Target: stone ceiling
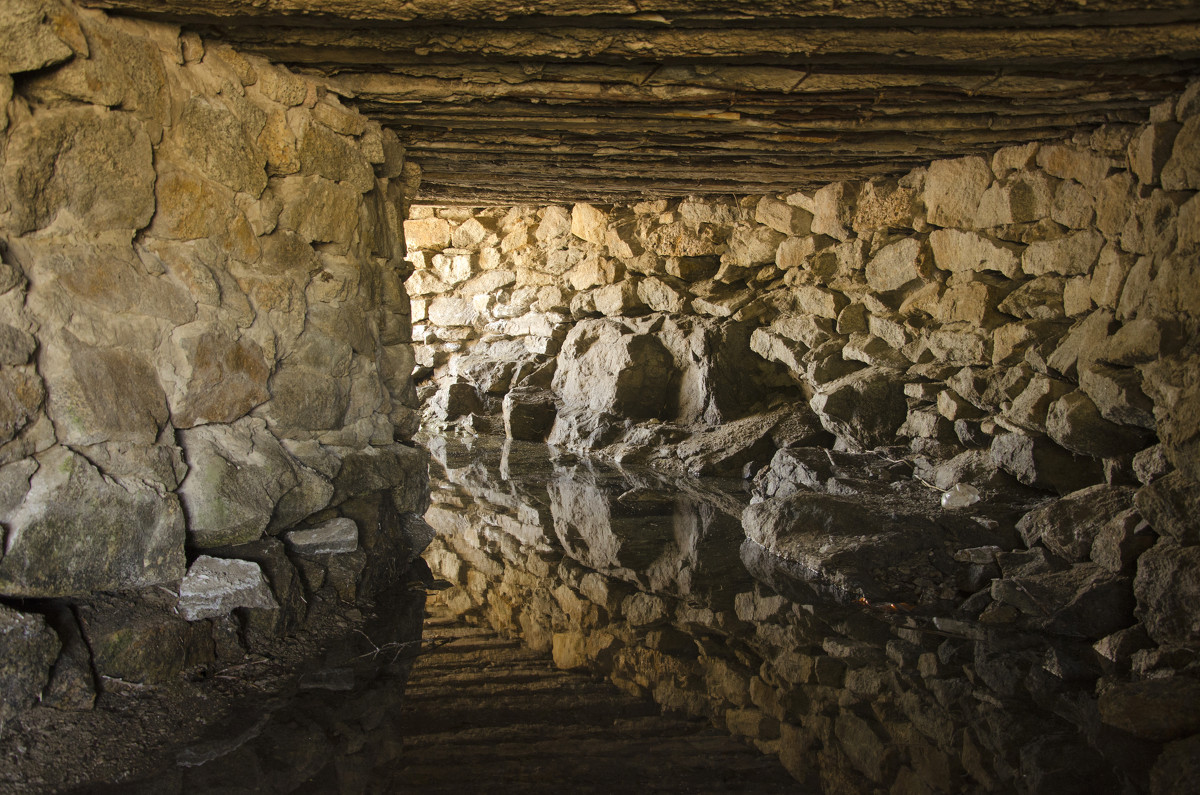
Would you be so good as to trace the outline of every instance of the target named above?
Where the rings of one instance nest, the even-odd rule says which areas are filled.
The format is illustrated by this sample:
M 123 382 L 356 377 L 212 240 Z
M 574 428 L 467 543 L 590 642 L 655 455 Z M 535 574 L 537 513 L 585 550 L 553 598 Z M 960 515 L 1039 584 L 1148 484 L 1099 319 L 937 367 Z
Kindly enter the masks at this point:
M 990 150 L 1010 143 L 1071 137 L 1104 123 L 1145 121 L 1152 106 L 1200 71 L 1200 2 L 1178 0 L 599 0 L 84 0 L 84 5 L 173 21 L 279 62 L 329 75 L 333 89 L 399 134 L 425 173 L 419 201 L 468 204 L 590 200 L 603 202 L 692 193 L 766 193 L 848 178 L 898 174 L 937 157 Z

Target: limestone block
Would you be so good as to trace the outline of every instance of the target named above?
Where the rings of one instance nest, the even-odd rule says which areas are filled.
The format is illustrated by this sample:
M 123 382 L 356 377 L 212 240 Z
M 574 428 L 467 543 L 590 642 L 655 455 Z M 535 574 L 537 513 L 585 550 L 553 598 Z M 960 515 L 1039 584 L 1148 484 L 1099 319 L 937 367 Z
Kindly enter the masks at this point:
M 419 250 L 441 250 L 450 246 L 451 230 L 449 223 L 441 218 L 432 217 L 430 218 L 403 221 L 404 237 L 410 251 Z
M 803 373 L 807 367 L 803 357 L 808 351 L 808 346 L 790 339 L 767 328 L 758 328 L 752 332 L 750 340 L 750 347 L 752 351 L 767 360 L 780 363 L 787 367 L 795 373 Z
M 1075 375 L 1077 367 L 1095 361 L 1106 348 L 1108 339 L 1116 324 L 1111 313 L 1106 310 L 1097 310 L 1075 324 L 1064 337 L 1046 361 L 1049 367 L 1066 376 L 1071 377 Z
M 1173 355 L 1158 360 L 1142 367 L 1143 389 L 1154 401 L 1159 436 L 1164 444 L 1169 459 L 1176 468 L 1184 472 L 1193 480 L 1200 480 L 1200 458 L 1197 454 L 1200 443 L 1200 429 L 1195 408 L 1200 397 L 1200 361 L 1196 356 Z
M 1143 185 L 1154 185 L 1158 184 L 1161 173 L 1171 155 L 1175 139 L 1181 128 L 1173 121 L 1165 121 L 1147 125 L 1130 141 L 1127 151 L 1130 169 Z
M 1032 276 L 1039 276 L 1052 273 L 1063 275 L 1083 275 L 1090 272 L 1105 244 L 1104 236 L 1092 230 L 1085 230 L 1061 238 L 1032 242 L 1023 253 L 1021 262 L 1024 272 Z
M 1160 644 L 1181 644 L 1194 645 L 1200 637 L 1200 616 L 1194 608 L 1195 600 L 1200 597 L 1200 546 L 1181 547 L 1174 541 L 1162 539 L 1138 559 L 1134 586 L 1138 615 L 1151 637 Z M 1189 713 L 1191 721 L 1196 717 L 1194 711 Z
M 478 249 L 492 232 L 489 228 L 482 223 L 478 218 L 472 217 L 455 228 L 451 234 L 451 243 L 455 248 L 466 249 Z
M 552 205 L 541 210 L 541 217 L 535 232 L 535 238 L 540 242 L 548 244 L 566 243 L 563 239 L 571 232 L 572 220 L 571 212 L 562 206 Z
M 43 0 L 13 0 L 0 9 L 0 73 L 8 74 L 34 71 L 70 59 L 73 55 L 73 49 L 56 34 L 56 27 L 61 24 L 63 12 L 50 13 L 53 5 Z
M 929 243 L 936 268 L 956 272 L 988 270 L 999 272 L 1009 278 L 1017 278 L 1020 274 L 1020 246 L 990 238 L 975 232 L 952 229 L 936 229 L 929 236 Z
M 553 390 L 568 406 L 587 407 L 590 411 L 640 419 L 660 416 L 665 407 L 674 361 L 658 337 L 648 334 L 627 334 L 615 320 L 582 320 L 568 334 L 558 358 L 559 364 L 553 382 Z
M 164 143 L 176 157 L 209 178 L 230 188 L 258 198 L 267 185 L 266 158 L 235 114 L 226 106 L 208 98 L 195 96 L 188 101 Z
M 667 257 L 665 264 L 665 273 L 688 282 L 696 282 L 711 278 L 715 275 L 720 266 L 719 258 L 712 256 L 681 256 L 679 257 Z
M 840 311 L 848 304 L 848 299 L 842 294 L 819 287 L 808 285 L 802 285 L 795 288 L 792 295 L 796 309 L 803 313 L 809 314 L 834 320 L 838 318 Z
M 641 257 L 644 252 L 644 248 L 637 237 L 635 224 L 631 221 L 612 224 L 608 227 L 605 236 L 605 244 L 610 255 L 625 260 L 631 260 Z
M 355 111 L 342 106 L 335 96 L 328 94 L 313 106 L 312 111 L 313 118 L 336 133 L 348 136 L 362 136 L 366 130 L 366 118 Z
M 1091 311 L 1094 307 L 1091 298 L 1090 276 L 1078 276 L 1066 280 L 1064 284 L 1063 297 L 1063 305 L 1064 313 L 1069 317 L 1078 317 Z
M 1006 433 L 995 437 L 992 442 L 990 453 L 995 463 L 1025 485 L 1066 494 L 1103 481 L 1103 469 L 1098 461 L 1073 455 L 1040 434 Z
M 982 274 L 976 274 L 974 279 L 951 284 L 942 294 L 931 312 L 933 319 L 943 324 L 961 322 L 971 323 L 982 328 L 991 328 L 1001 323 L 1002 319 L 994 310 L 1010 287 L 1010 283 L 988 278 Z
M 552 393 L 534 388 L 518 388 L 506 393 L 502 408 L 506 438 L 540 442 L 545 440 L 553 426 L 557 411 L 557 404 Z
M 605 242 L 608 222 L 608 214 L 594 205 L 583 203 L 577 203 L 572 207 L 570 219 L 570 231 L 574 236 L 596 245 L 603 246 Z
M 257 81 L 253 81 L 259 91 L 269 99 L 287 107 L 298 106 L 305 102 L 308 95 L 308 84 L 304 78 L 283 68 L 273 66 L 263 63 L 257 70 Z
M 1193 190 L 1200 189 L 1200 116 L 1193 116 L 1185 121 L 1174 140 L 1171 155 L 1163 167 L 1161 175 L 1162 187 L 1167 190 Z
M 999 311 L 1015 317 L 1036 320 L 1055 320 L 1065 317 L 1064 297 L 1065 280 L 1059 276 L 1045 275 L 1036 278 L 1022 285 L 1011 293 L 997 305 Z
M 992 182 L 992 171 L 982 157 L 972 156 L 964 158 L 934 161 L 929 168 L 925 180 L 924 199 L 929 223 L 944 227 L 971 228 L 984 194 Z
M 1193 546 L 1200 542 L 1200 491 L 1196 487 L 1196 483 L 1183 473 L 1176 471 L 1157 478 L 1143 488 L 1139 489 L 1135 497 L 1135 503 L 1139 512 L 1160 536 L 1171 539 L 1184 546 Z M 1155 465 L 1162 469 L 1165 461 Z
M 897 230 L 912 229 L 924 220 L 924 211 L 920 204 L 917 189 L 901 186 L 892 180 L 876 179 L 867 182 L 860 191 L 854 216 L 851 225 L 854 231 L 860 234 L 875 230 Z
M 1025 144 L 1004 147 L 996 151 L 992 158 L 992 169 L 997 179 L 1003 179 L 1009 176 L 1012 172 L 1030 169 L 1035 165 L 1037 153 L 1040 147 L 1039 143 L 1034 142 Z
M 51 669 L 57 659 L 62 644 L 56 634 L 39 614 L 19 612 L 0 604 L 0 719 L 6 722 L 42 699 L 43 691 L 49 682 Z M 3 31 L 3 16 L 0 16 L 0 32 Z
M 429 321 L 435 325 L 447 327 L 464 326 L 472 326 L 479 318 L 479 313 L 470 301 L 460 298 L 440 296 L 431 301 L 427 310 Z
M 992 361 L 992 337 L 988 331 L 966 323 L 951 323 L 933 331 L 921 340 L 935 360 L 950 365 L 959 366 L 986 365 Z
M 38 418 L 45 398 L 45 388 L 37 373 L 6 369 L 0 371 L 0 444 L 7 443 Z
M 264 421 L 256 418 L 243 418 L 230 425 L 204 425 L 180 431 L 178 436 L 189 464 L 189 471 L 178 491 L 188 518 L 189 543 L 200 549 L 249 542 L 262 536 L 281 497 L 298 483 L 291 458 L 269 431 Z
M 1073 229 L 1084 229 L 1090 226 L 1095 216 L 1095 199 L 1092 191 L 1074 180 L 1066 180 L 1059 185 L 1050 214 L 1051 219 L 1057 223 Z
M 1094 402 L 1102 417 L 1111 422 L 1153 430 L 1156 426 L 1152 402 L 1141 389 L 1142 376 L 1134 369 L 1114 368 L 1092 363 L 1078 368 L 1080 389 Z
M 275 609 L 279 607 L 269 587 L 259 564 L 240 560 L 222 559 L 201 555 L 194 561 L 180 585 L 178 607 L 179 613 L 187 622 L 226 616 L 239 608 L 262 609 Z
M 1039 543 L 1068 562 L 1084 562 L 1090 558 L 1093 546 L 1102 530 L 1115 516 L 1128 509 L 1132 501 L 1133 489 L 1099 484 L 1069 494 L 1059 499 L 1043 505 L 1024 515 L 1017 523 L 1017 528 L 1027 548 Z
M 1104 419 L 1091 399 L 1084 392 L 1076 390 L 1061 397 L 1049 407 L 1046 418 L 1046 432 L 1056 442 L 1072 452 L 1096 458 L 1104 458 L 1133 453 L 1145 447 L 1152 439 L 1152 435 L 1134 427 L 1118 425 Z
M 743 268 L 747 268 L 774 262 L 779 246 L 784 240 L 783 234 L 769 227 L 761 226 L 740 225 L 735 227 L 729 239 L 727 252 L 721 257 L 722 264 L 728 264 Z
M 270 372 L 261 348 L 251 340 L 238 338 L 226 329 L 191 324 L 177 328 L 171 335 L 169 353 L 160 371 L 165 383 L 173 385 L 167 396 L 174 428 L 186 428 L 210 422 L 229 423 L 248 413 L 251 409 L 269 399 L 267 383 Z
M 572 289 L 579 291 L 594 287 L 611 285 L 621 279 L 624 273 L 624 268 L 619 261 L 603 257 L 593 256 L 588 256 L 568 272 L 567 279 Z
M 889 292 L 900 288 L 915 280 L 923 278 L 928 272 L 927 251 L 919 238 L 905 238 L 881 248 L 866 266 L 866 279 L 871 288 L 879 292 Z
M 850 228 L 854 217 L 859 187 L 855 184 L 846 182 L 835 182 L 824 186 L 814 194 L 807 209 L 814 215 L 809 228 L 814 235 L 825 235 L 840 241 L 848 241 L 853 235 Z M 788 204 L 793 203 L 790 196 Z
M 887 369 L 869 367 L 826 384 L 810 399 L 810 406 L 817 413 L 826 429 L 857 447 L 871 448 L 891 443 L 907 415 L 907 407 L 902 380 L 898 373 Z
M 689 305 L 689 299 L 669 283 L 656 277 L 651 277 L 637 282 L 638 298 L 653 311 L 677 314 L 685 312 Z
M 91 231 L 143 229 L 150 221 L 155 209 L 153 156 L 149 138 L 142 125 L 131 113 L 72 107 L 45 110 L 11 129 L 4 167 L 4 181 L 12 206 L 10 224 L 17 235 L 49 225 L 60 212 L 68 212 Z
M 974 221 L 974 226 L 987 228 L 1012 224 L 1035 222 L 1050 217 L 1058 185 L 1057 181 L 1038 171 L 1020 173 L 1002 182 L 998 182 L 990 186 L 981 197 Z
M 391 444 L 384 446 L 374 446 L 356 450 L 338 450 L 342 457 L 341 467 L 334 478 L 335 491 L 331 503 L 338 506 L 352 496 L 371 494 L 385 489 L 390 492 L 398 512 L 423 514 L 429 505 L 428 452 L 401 444 Z
M 1064 179 L 1072 179 L 1088 187 L 1096 187 L 1117 166 L 1112 159 L 1073 146 L 1057 145 L 1041 145 L 1037 155 L 1037 164 L 1051 175 Z
M 278 188 L 273 188 L 284 205 L 278 222 L 282 228 L 297 232 L 309 241 L 348 244 L 358 229 L 361 195 L 355 188 L 317 176 L 284 178 Z
M 337 554 L 352 552 L 358 548 L 359 542 L 358 527 L 352 519 L 338 517 L 308 529 L 296 530 L 287 533 L 284 537 L 285 542 L 291 551 L 308 555 Z
M 793 206 L 772 196 L 763 196 L 756 205 L 755 214 L 755 219 L 757 223 L 765 225 L 785 235 L 792 236 L 804 236 L 809 234 L 813 218 L 812 214 L 802 208 Z
M 1119 171 L 1102 181 L 1098 187 L 1094 188 L 1095 202 L 1096 228 L 1110 239 L 1118 239 L 1128 219 L 1129 209 L 1134 199 L 1135 179 L 1128 171 Z
M 320 176 L 330 180 L 342 183 L 360 193 L 367 193 L 376 186 L 373 168 L 359 149 L 348 139 L 319 124 L 309 124 L 302 134 L 298 151 L 302 174 Z
M 0 593 L 15 596 L 46 597 L 88 593 L 94 591 L 131 589 L 177 579 L 183 575 L 184 518 L 178 500 L 140 481 L 114 478 L 101 473 L 89 461 L 65 448 L 56 446 L 37 456 L 38 468 L 29 481 L 29 490 L 22 501 L 0 518 L 8 529 L 7 551 L 0 563 Z
M 1059 399 L 1071 391 L 1071 384 L 1039 374 L 1033 377 L 1025 388 L 1013 401 L 1010 407 L 1003 412 L 1004 419 L 1016 426 L 1031 431 L 1045 431 L 1047 414 L 1051 406 Z
M 433 255 L 430 259 L 430 271 L 443 284 L 452 287 L 468 280 L 479 271 L 476 256 L 473 252 L 457 249 L 447 249 Z
M 605 316 L 613 317 L 640 314 L 645 313 L 647 306 L 640 297 L 637 280 L 627 278 L 617 283 L 598 288 L 592 292 L 592 301 L 596 311 Z

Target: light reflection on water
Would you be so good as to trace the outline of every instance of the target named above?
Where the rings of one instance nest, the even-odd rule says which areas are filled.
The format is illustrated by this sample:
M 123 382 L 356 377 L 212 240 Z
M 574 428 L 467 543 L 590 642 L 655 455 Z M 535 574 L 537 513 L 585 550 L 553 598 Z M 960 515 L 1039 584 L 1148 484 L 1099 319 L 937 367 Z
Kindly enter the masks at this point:
M 559 667 L 587 669 L 602 674 L 629 692 L 654 698 L 664 709 L 704 717 L 780 759 L 808 787 L 847 792 L 1120 791 L 1122 776 L 1139 776 L 1135 749 L 1126 748 L 1099 723 L 1091 691 L 1098 672 L 1086 669 L 1090 640 L 989 626 L 961 617 L 953 599 L 927 598 L 918 604 L 859 601 L 814 579 L 813 572 L 782 560 L 746 538 L 740 516 L 752 497 L 739 479 L 673 479 L 650 471 L 614 467 L 557 453 L 541 446 L 482 437 L 472 441 L 431 439 L 433 504 L 426 517 L 440 534 L 426 555 L 435 573 L 457 585 L 440 597 L 446 607 L 552 654 Z M 989 527 L 1014 521 L 1012 506 L 981 506 Z M 954 594 L 955 584 L 934 581 L 920 586 L 925 594 Z M 937 568 L 896 560 L 894 568 L 904 576 Z M 961 523 L 953 528 L 963 546 L 971 546 L 972 528 Z

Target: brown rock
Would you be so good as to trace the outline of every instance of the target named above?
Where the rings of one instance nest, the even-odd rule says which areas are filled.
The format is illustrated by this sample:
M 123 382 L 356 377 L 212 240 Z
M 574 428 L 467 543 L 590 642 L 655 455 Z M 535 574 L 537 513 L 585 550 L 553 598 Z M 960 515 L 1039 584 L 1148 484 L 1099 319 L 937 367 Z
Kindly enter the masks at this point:
M 1157 544 L 1138 558 L 1134 589 L 1137 600 L 1137 613 L 1150 636 L 1160 645 L 1181 644 L 1194 646 L 1200 639 L 1200 613 L 1194 608 L 1200 596 L 1200 546 L 1182 546 L 1168 538 L 1161 538 Z M 1198 713 L 1192 708 L 1193 717 Z
M 1018 521 L 1017 528 L 1028 548 L 1039 542 L 1068 562 L 1083 562 L 1090 558 L 1093 546 L 1102 529 L 1119 515 L 1130 510 L 1134 493 L 1132 489 L 1099 484 L 1074 492 L 1027 513 Z
M 1152 440 L 1152 434 L 1133 427 L 1117 425 L 1104 419 L 1090 398 L 1083 392 L 1077 390 L 1061 397 L 1049 409 L 1046 420 L 1046 432 L 1055 441 L 1072 452 L 1097 458 L 1107 458 L 1135 452 L 1145 447 Z
M 1101 693 L 1098 704 L 1102 721 L 1139 737 L 1161 742 L 1177 739 L 1200 731 L 1200 716 L 1194 708 L 1200 701 L 1200 681 L 1187 677 L 1177 676 L 1136 682 L 1120 682 Z
M 318 175 L 327 179 L 343 183 L 360 193 L 366 193 L 375 187 L 374 171 L 360 150 L 346 138 L 321 125 L 310 124 L 304 132 L 299 145 L 299 156 L 302 173 L 306 175 Z
M 1162 187 L 1167 190 L 1193 190 L 1200 189 L 1200 116 L 1195 116 L 1186 120 L 1174 140 L 1170 157 L 1163 166 L 1161 177 Z
M 172 127 L 169 138 L 178 149 L 179 155 L 194 168 L 214 180 L 232 189 L 259 197 L 267 185 L 266 159 L 238 118 L 226 107 L 211 100 L 196 96 L 187 102 L 176 125 Z
M 17 73 L 37 70 L 72 58 L 73 51 L 55 32 L 54 22 L 48 12 L 52 4 L 39 0 L 13 0 L 0 9 L 0 73 Z
M 929 224 L 945 227 L 971 228 L 982 198 L 993 179 L 991 170 L 985 160 L 979 157 L 967 157 L 951 160 L 940 160 L 932 163 L 926 175 L 924 197 Z

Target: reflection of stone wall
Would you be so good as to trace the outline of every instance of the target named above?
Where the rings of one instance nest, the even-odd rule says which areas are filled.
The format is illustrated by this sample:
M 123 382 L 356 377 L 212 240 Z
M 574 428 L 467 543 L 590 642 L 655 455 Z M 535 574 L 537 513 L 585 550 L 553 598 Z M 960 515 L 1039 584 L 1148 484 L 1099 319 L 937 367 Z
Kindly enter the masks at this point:
M 1033 509 L 1019 522 L 1028 550 L 1011 527 L 1024 508 L 1019 499 L 986 516 L 986 506 L 940 514 L 936 502 L 910 480 L 871 484 L 870 469 L 888 462 L 873 454 L 840 454 L 837 484 L 877 518 L 847 515 L 809 535 L 830 548 L 849 531 L 860 536 L 852 557 L 826 548 L 819 563 L 796 566 L 743 539 L 737 516 L 750 497 L 718 491 L 708 480 L 678 481 L 644 471 L 539 461 L 513 443 L 503 454 L 522 463 L 497 468 L 485 443 L 447 455 L 436 450 L 429 521 L 440 531 L 426 555 L 434 572 L 455 585 L 436 596 L 448 610 L 520 638 L 564 669 L 591 671 L 669 710 L 703 718 L 778 758 L 809 792 L 1000 792 L 1181 791 L 1195 789 L 1197 733 L 1194 641 L 1161 634 L 1153 606 L 1145 605 L 1143 623 L 1134 623 L 1129 579 L 1104 575 L 1095 564 L 1060 563 L 1061 540 L 1031 538 L 1029 528 L 1087 535 L 1087 527 L 1119 501 L 1103 489 Z M 822 595 L 821 576 L 870 566 L 939 592 L 915 605 L 873 599 L 839 604 Z M 904 497 L 890 505 L 887 510 L 876 500 L 888 493 Z M 903 522 L 903 540 L 888 525 Z M 1175 604 L 1173 616 L 1195 615 Z
M 109 19 L 97 13 L 23 0 L 0 15 L 0 517 L 7 539 L 0 565 L 0 597 L 76 596 L 178 581 L 185 574 L 185 549 L 197 551 L 274 536 L 359 493 L 409 485 L 397 502 L 401 512 L 423 509 L 424 455 L 397 442 L 413 432 L 415 400 L 401 223 L 403 151 L 394 135 L 343 106 L 314 81 L 167 26 Z
M 1161 438 L 1170 464 L 1197 478 L 1197 434 L 1188 407 L 1197 399 L 1195 334 L 1200 318 L 1197 269 L 1196 88 L 1154 110 L 1152 125 L 1109 125 L 1069 143 L 1029 144 L 978 157 L 937 162 L 897 180 L 831 184 L 818 191 L 780 196 L 646 201 L 632 206 L 415 208 L 408 230 L 419 363 L 438 368 L 439 384 L 457 380 L 495 398 L 516 387 L 546 388 L 550 375 L 539 367 L 557 356 L 552 386 L 560 408 L 554 440 L 591 449 L 644 439 L 647 431 L 605 419 L 652 417 L 681 424 L 728 422 L 744 415 L 777 384 L 760 371 L 770 361 L 789 372 L 826 428 L 850 447 L 911 442 L 915 450 L 947 458 L 968 448 L 989 448 L 995 461 L 1029 484 L 1063 490 L 1132 472 L 1132 456 Z M 448 416 L 480 410 L 460 399 Z M 1156 468 L 1157 447 L 1140 464 Z M 646 338 L 656 338 L 671 355 L 660 354 Z M 631 372 L 653 373 L 636 384 Z

